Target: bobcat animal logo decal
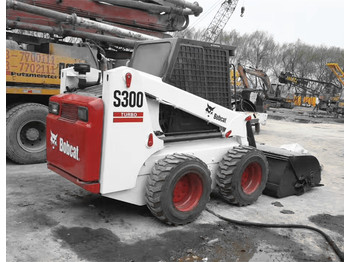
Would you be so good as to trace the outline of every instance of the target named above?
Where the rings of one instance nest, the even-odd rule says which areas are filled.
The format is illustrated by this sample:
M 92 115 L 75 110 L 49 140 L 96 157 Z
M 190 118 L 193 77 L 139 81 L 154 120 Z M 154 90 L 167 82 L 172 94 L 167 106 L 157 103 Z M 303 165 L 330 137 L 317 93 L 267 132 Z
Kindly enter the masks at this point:
M 50 129 L 50 135 L 51 133 L 50 139 L 50 143 L 53 150 L 57 147 L 59 152 L 61 152 L 74 159 L 78 161 L 80 161 L 79 152 L 79 146 L 75 146 L 71 144 L 68 140 L 63 138 L 64 137 L 58 137 L 58 133 L 56 134 L 54 134 Z
M 50 140 L 52 148 L 52 149 L 56 149 L 55 148 L 57 145 L 57 140 L 58 134 L 55 134 L 50 130 L 51 135 Z
M 205 111 L 208 113 L 208 115 L 208 117 L 210 113 L 211 114 L 213 114 L 213 112 L 215 108 L 216 107 L 212 107 L 208 105 L 210 104 L 207 104 L 207 107 Z
M 226 123 L 227 119 L 227 118 L 220 115 L 216 113 L 214 113 L 214 109 L 217 107 L 213 107 L 208 104 L 207 103 L 207 108 L 205 110 L 207 113 L 208 118 L 210 118 L 212 115 L 214 120 L 217 120 L 221 122 Z

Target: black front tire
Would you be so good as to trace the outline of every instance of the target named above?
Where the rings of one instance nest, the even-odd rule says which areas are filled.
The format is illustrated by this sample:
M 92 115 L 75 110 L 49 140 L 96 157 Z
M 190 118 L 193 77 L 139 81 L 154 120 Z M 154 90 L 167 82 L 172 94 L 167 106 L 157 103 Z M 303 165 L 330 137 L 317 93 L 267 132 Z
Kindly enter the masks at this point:
M 253 147 L 237 147 L 228 151 L 228 152 L 220 162 L 216 175 L 216 183 L 218 187 L 220 195 L 228 202 L 240 206 L 244 206 L 252 204 L 258 199 L 265 187 L 268 177 L 268 163 L 264 154 Z
M 146 187 L 146 202 L 149 209 L 155 217 L 165 223 L 173 225 L 181 225 L 186 224 L 195 220 L 205 208 L 210 197 L 211 189 L 211 183 L 210 172 L 206 164 L 199 159 L 193 156 L 182 154 L 174 154 L 167 156 L 157 162 L 147 180 Z

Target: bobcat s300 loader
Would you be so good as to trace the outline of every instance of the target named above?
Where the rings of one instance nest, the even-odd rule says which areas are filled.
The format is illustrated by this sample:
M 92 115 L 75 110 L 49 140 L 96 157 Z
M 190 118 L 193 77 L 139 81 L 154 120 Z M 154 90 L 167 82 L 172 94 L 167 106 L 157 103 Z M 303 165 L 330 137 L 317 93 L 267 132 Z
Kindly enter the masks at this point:
M 250 205 L 264 192 L 277 197 L 301 193 L 320 183 L 320 164 L 314 156 L 295 153 L 277 148 L 256 145 L 249 118 L 245 114 L 231 110 L 231 95 L 229 73 L 229 56 L 233 54 L 234 48 L 185 39 L 164 39 L 153 41 L 138 42 L 128 65 L 102 72 L 83 64 L 78 64 L 61 72 L 61 94 L 51 97 L 47 119 L 47 156 L 48 168 L 90 192 L 137 205 L 146 205 L 157 218 L 168 224 L 181 225 L 195 220 L 204 209 L 215 186 L 225 201 L 240 206 Z

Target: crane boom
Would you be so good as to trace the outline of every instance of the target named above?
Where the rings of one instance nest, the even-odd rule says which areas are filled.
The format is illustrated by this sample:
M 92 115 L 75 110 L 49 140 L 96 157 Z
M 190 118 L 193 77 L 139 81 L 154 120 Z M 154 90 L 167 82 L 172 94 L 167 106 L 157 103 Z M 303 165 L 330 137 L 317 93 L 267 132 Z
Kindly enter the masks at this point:
M 215 16 L 204 33 L 201 39 L 203 41 L 211 42 L 213 43 L 215 42 L 225 26 L 232 15 L 237 5 L 238 1 L 239 0 L 225 0 L 222 4 Z
M 337 78 L 342 85 L 344 86 L 344 73 L 337 63 L 327 63 L 327 65 L 331 70 Z

